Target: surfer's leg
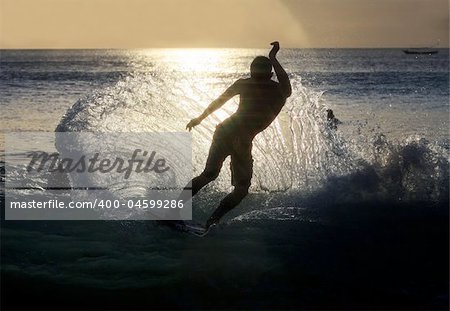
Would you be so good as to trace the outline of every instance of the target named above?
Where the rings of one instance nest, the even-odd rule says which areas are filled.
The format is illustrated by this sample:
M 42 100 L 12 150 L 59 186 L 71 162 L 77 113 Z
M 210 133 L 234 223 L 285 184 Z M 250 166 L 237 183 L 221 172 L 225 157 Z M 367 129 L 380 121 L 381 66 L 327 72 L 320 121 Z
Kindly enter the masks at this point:
M 226 157 L 230 154 L 229 148 L 229 144 L 226 143 L 227 139 L 222 135 L 218 135 L 217 131 L 216 129 L 213 139 L 209 152 L 207 161 L 205 167 L 204 171 L 198 176 L 192 179 L 192 181 L 185 186 L 184 190 L 177 199 L 179 201 L 187 202 L 202 188 L 207 184 L 217 178 L 220 172 L 220 170 Z M 172 217 L 173 219 L 179 218 L 179 209 L 175 210 L 178 214 Z
M 176 200 L 179 201 L 187 202 L 192 199 L 193 196 L 207 184 L 217 178 L 220 172 L 220 170 L 227 155 L 221 147 L 214 141 L 211 146 L 206 165 L 204 171 L 198 176 L 192 179 L 192 180 L 189 184 L 185 186 L 184 190 Z M 181 218 L 179 209 L 174 209 L 170 211 L 173 215 L 169 216 L 173 219 L 177 219 Z
M 245 186 L 237 185 L 232 192 L 225 197 L 220 203 L 219 206 L 213 213 L 208 220 L 206 224 L 206 228 L 209 228 L 213 224 L 218 223 L 221 218 L 228 212 L 239 204 L 246 195 L 247 197 L 249 186 L 251 185 Z
M 214 212 L 208 220 L 206 224 L 207 228 L 216 223 L 228 212 L 239 204 L 242 200 L 248 194 L 248 190 L 251 184 L 251 180 L 253 172 L 253 160 L 251 154 L 251 141 L 245 141 L 233 149 L 231 156 L 232 184 L 236 188 L 221 201 L 218 208 Z
M 206 163 L 205 168 L 201 174 L 192 180 L 192 197 L 202 188 L 207 184 L 217 178 L 219 174 L 225 159 L 230 153 L 229 146 L 226 140 L 219 137 L 215 134 L 212 144 L 210 148 L 208 158 Z

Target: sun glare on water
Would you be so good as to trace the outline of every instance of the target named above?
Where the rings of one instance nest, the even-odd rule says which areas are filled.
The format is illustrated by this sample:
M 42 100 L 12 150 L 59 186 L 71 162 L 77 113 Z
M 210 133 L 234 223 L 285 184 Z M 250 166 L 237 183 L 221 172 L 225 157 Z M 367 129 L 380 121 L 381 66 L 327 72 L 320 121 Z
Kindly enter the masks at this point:
M 212 72 L 219 71 L 226 66 L 226 51 L 217 49 L 168 49 L 163 51 L 164 61 L 173 66 L 175 70 L 195 72 Z
M 233 54 L 233 50 L 219 49 L 165 49 L 160 51 L 161 60 L 166 66 L 176 72 L 181 73 L 187 79 L 185 91 L 191 98 L 200 95 L 193 92 L 191 84 L 195 79 L 197 83 L 195 87 L 202 91 L 201 93 L 213 96 L 217 96 L 226 89 L 214 83 L 210 83 L 214 81 L 218 82 L 216 73 L 220 75 L 226 72 L 234 72 L 236 65 L 231 61 Z M 230 115 L 230 112 L 223 109 L 219 109 L 213 113 L 215 117 L 222 121 Z M 199 102 L 206 106 L 210 103 L 212 98 L 199 98 Z M 205 80 L 199 77 L 205 77 Z M 230 80 L 230 84 L 234 81 Z
M 139 51 L 136 58 L 142 61 L 134 61 L 134 67 L 138 62 L 143 64 L 138 68 L 143 71 L 154 70 L 169 79 L 172 87 L 176 89 L 176 93 L 181 93 L 180 104 L 184 105 L 183 100 L 192 100 L 198 103 L 205 108 L 239 77 L 245 77 L 248 73 L 249 64 L 256 53 L 261 53 L 257 50 L 233 49 L 208 49 L 204 48 L 200 49 L 188 48 L 190 49 L 152 49 Z M 231 115 L 236 109 L 239 98 L 236 96 L 220 109 L 214 112 L 210 119 L 216 123 L 225 119 Z

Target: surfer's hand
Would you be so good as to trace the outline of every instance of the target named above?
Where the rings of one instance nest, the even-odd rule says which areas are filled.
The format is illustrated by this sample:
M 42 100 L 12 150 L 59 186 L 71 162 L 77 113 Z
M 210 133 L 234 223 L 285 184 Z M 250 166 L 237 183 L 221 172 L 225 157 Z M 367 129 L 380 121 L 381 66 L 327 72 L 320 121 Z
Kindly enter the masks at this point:
M 276 55 L 280 49 L 280 46 L 278 41 L 275 41 L 270 44 L 273 46 L 269 54 L 269 58 L 271 59 L 275 59 L 276 57 Z
M 195 118 L 193 119 L 186 125 L 186 129 L 190 131 L 191 131 L 191 129 L 199 124 L 200 124 L 201 120 L 199 118 Z

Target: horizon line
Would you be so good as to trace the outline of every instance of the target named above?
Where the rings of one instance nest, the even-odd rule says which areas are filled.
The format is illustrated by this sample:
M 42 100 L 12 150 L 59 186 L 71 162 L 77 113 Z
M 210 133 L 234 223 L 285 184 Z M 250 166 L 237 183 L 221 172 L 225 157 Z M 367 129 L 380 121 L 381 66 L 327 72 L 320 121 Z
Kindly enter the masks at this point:
M 222 49 L 252 49 L 259 50 L 270 49 L 270 47 L 185 47 L 179 46 L 181 47 L 24 47 L 0 47 L 0 50 L 67 50 L 145 50 L 158 49 L 162 50 L 167 49 L 189 49 L 193 50 L 208 49 L 213 49 L 217 50 Z M 443 47 L 409 46 L 369 46 L 365 47 L 283 47 L 280 49 L 415 49 L 419 48 L 436 49 L 449 49 L 450 46 Z

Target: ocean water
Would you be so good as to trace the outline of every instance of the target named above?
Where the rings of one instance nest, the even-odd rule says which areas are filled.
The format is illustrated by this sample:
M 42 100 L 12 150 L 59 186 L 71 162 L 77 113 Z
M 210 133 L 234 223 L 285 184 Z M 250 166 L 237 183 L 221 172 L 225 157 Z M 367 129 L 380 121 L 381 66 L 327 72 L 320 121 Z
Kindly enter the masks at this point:
M 254 140 L 255 167 L 250 195 L 205 238 L 198 238 L 162 228 L 151 222 L 106 221 L 86 222 L 48 222 L 2 221 L 2 293 L 8 307 L 77 308 L 345 308 L 446 308 L 448 300 L 449 107 L 449 51 L 443 48 L 436 55 L 407 55 L 398 49 L 289 49 L 280 51 L 279 58 L 290 76 L 293 92 L 277 120 Z M 248 75 L 248 68 L 253 56 L 268 53 L 263 50 L 194 50 L 171 49 L 167 50 L 120 50 L 0 51 L 0 128 L 2 132 L 51 132 L 55 131 L 128 132 L 183 131 L 187 122 L 196 116 L 234 80 Z M 192 131 L 194 173 L 201 173 L 215 126 L 236 110 L 237 100 L 233 99 Z M 204 222 L 230 187 L 230 173 L 226 162 L 219 178 L 193 199 L 194 219 Z M 2 165 L 2 172 L 24 164 L 25 153 L 8 154 L 15 161 Z M 341 123 L 335 131 L 326 126 L 326 111 L 331 108 Z M 14 300 L 14 292 L 27 289 L 30 300 Z M 37 187 L 45 188 L 47 179 L 28 181 Z M 5 154 L 9 151 L 2 136 L 0 150 Z M 20 181 L 23 176 L 7 176 L 13 181 Z M 18 190 L 14 195 L 27 196 L 26 191 Z M 44 149 L 55 149 L 50 141 Z

